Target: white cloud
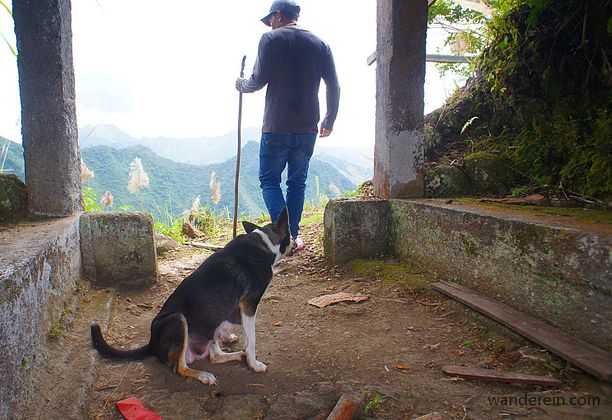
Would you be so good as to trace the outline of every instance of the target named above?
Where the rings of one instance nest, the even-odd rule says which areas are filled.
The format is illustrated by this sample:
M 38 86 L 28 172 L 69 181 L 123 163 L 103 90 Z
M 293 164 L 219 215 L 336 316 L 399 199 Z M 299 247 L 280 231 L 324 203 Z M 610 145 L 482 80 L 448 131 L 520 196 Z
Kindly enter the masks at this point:
M 73 18 L 73 51 L 77 89 L 77 116 L 79 125 L 106 123 L 114 124 L 135 137 L 148 136 L 194 137 L 218 135 L 235 129 L 237 122 L 238 94 L 234 87 L 242 55 L 247 54 L 246 76 L 250 75 L 260 36 L 269 29 L 258 20 L 268 12 L 271 0 L 236 0 L 231 3 L 196 0 L 177 0 L 173 2 L 154 0 L 72 0 Z M 376 49 L 376 0 L 345 2 L 321 0 L 302 0 L 301 26 L 314 32 L 329 43 L 334 55 L 342 91 L 339 115 L 332 136 L 320 142 L 336 146 L 344 145 L 373 147 L 375 110 L 375 66 L 366 66 L 366 58 Z M 16 65 L 7 65 L 4 55 L 0 57 L 0 134 L 17 139 L 19 135 L 19 106 Z M 243 127 L 261 126 L 265 89 L 257 93 L 244 95 Z M 430 73 L 426 84 L 426 108 L 432 109 L 440 105 L 448 88 Z M 324 90 L 321 91 L 321 114 L 325 112 Z M 0 30 L 7 32 L 5 19 L 0 20 Z

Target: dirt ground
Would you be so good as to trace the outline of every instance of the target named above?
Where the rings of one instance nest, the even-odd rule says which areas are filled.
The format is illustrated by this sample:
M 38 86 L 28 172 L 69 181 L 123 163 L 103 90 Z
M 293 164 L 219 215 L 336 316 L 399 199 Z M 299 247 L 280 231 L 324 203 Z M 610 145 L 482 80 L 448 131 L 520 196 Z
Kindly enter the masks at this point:
M 308 248 L 301 254 L 281 262 L 258 310 L 257 325 L 257 350 L 259 359 L 268 365 L 267 373 L 253 373 L 244 362 L 212 365 L 205 361 L 195 363 L 193 367 L 214 373 L 220 384 L 211 387 L 174 375 L 154 357 L 141 362 L 100 361 L 89 407 L 89 418 L 121 419 L 113 403 L 131 396 L 139 397 L 148 409 L 158 412 L 165 419 L 295 419 L 310 418 L 325 419 L 343 393 L 356 393 L 364 399 L 359 418 L 406 419 L 434 413 L 445 419 L 544 418 L 610 418 L 610 386 L 584 374 L 543 350 L 457 303 L 427 288 L 427 284 L 436 281 L 435 276 L 396 261 L 361 262 L 350 267 L 326 267 L 322 255 L 321 237 L 322 227 L 320 222 L 307 226 L 302 233 Z M 117 293 L 108 330 L 103 331 L 108 341 L 122 348 L 133 348 L 148 341 L 150 322 L 173 289 L 209 255 L 210 251 L 185 246 L 160 258 L 160 281 L 147 291 Z M 562 379 L 567 386 L 557 389 L 463 380 L 446 376 L 440 368 L 451 364 L 553 376 Z M 340 291 L 360 292 L 370 297 L 367 301 L 353 304 L 342 303 L 320 309 L 306 303 L 310 298 Z

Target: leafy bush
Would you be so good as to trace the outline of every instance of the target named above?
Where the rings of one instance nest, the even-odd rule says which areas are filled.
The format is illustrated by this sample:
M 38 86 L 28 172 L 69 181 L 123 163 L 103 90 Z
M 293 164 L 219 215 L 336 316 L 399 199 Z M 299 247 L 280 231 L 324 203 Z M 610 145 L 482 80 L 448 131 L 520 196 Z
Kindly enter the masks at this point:
M 185 237 L 182 233 L 182 220 L 178 219 L 172 222 L 168 224 L 168 223 L 158 221 L 154 221 L 154 228 L 155 232 L 170 237 L 174 239 L 181 244 L 185 242 Z
M 102 211 L 102 210 L 99 204 L 99 198 L 95 190 L 91 187 L 87 187 L 83 186 L 82 191 L 84 206 L 85 211 L 93 211 L 98 212 Z

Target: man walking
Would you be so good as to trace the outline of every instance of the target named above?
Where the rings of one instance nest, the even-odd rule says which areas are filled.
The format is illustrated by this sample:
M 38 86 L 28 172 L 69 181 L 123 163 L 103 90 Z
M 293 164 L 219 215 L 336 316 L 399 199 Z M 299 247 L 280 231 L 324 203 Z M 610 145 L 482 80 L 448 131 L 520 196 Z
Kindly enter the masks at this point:
M 294 252 L 299 252 L 305 245 L 299 236 L 299 224 L 302 214 L 308 169 L 317 136 L 326 137 L 331 134 L 338 110 L 340 90 L 330 47 L 315 35 L 297 25 L 300 7 L 294 0 L 279 0 L 273 2 L 268 14 L 261 21 L 273 29 L 263 35 L 259 43 L 258 54 L 251 78 L 236 80 L 236 89 L 246 94 L 267 86 L 260 152 L 259 180 L 264 201 L 273 222 L 277 220 L 283 207 L 287 206 Z M 321 78 L 326 82 L 326 113 L 319 130 L 318 125 L 320 119 L 318 94 Z M 286 200 L 281 189 L 281 173 L 288 166 Z

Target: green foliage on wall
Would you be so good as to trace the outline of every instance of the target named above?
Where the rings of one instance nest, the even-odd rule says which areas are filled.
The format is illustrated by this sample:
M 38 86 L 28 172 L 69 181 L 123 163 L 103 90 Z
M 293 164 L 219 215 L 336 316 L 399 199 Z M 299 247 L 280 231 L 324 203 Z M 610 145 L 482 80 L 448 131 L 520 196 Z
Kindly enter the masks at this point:
M 469 135 L 477 138 L 475 149 L 498 152 L 511 161 L 517 173 L 523 174 L 524 181 L 537 185 L 558 186 L 587 195 L 607 199 L 612 198 L 612 123 L 610 116 L 611 102 L 612 72 L 609 59 L 610 34 L 607 28 L 611 1 L 587 0 L 570 0 L 561 2 L 550 0 L 525 0 L 517 7 L 495 17 L 489 25 L 495 40 L 484 52 L 477 68 L 479 84 L 478 89 L 488 103 L 489 115 L 479 115 L 479 123 Z

